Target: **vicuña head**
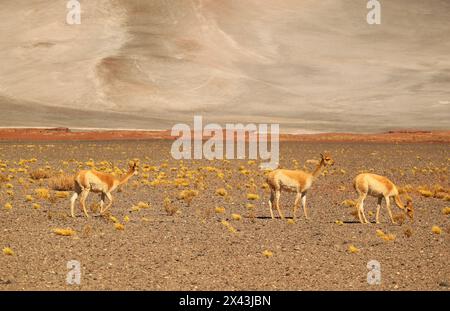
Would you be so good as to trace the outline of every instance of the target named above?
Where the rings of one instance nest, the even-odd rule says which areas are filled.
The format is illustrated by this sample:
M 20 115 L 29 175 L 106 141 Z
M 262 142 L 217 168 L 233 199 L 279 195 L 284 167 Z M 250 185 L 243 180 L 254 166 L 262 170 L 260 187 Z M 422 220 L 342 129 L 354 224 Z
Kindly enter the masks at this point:
M 388 178 L 376 174 L 366 173 L 358 174 L 354 181 L 354 185 L 355 189 L 359 195 L 356 206 L 360 223 L 368 223 L 364 211 L 364 201 L 367 195 L 373 196 L 378 198 L 376 213 L 376 223 L 379 223 L 379 215 L 383 198 L 385 199 L 389 216 L 393 224 L 396 223 L 393 217 L 390 207 L 390 198 L 393 197 L 394 201 L 398 208 L 405 212 L 407 216 L 413 220 L 414 216 L 414 208 L 411 200 L 407 200 L 407 204 L 404 205 L 400 197 L 397 187 Z
M 319 176 L 321 171 L 325 166 L 334 165 L 334 161 L 329 153 L 320 154 L 321 159 L 312 173 L 300 170 L 294 170 L 278 169 L 268 173 L 267 182 L 271 190 L 271 194 L 269 202 L 269 206 L 272 220 L 274 217 L 272 208 L 275 206 L 281 218 L 284 219 L 284 218 L 279 205 L 279 201 L 282 190 L 293 192 L 296 192 L 296 196 L 294 204 L 293 215 L 293 219 L 296 220 L 296 211 L 298 207 L 300 199 L 301 199 L 305 217 L 308 218 L 306 206 L 306 195 L 314 180 Z
M 112 192 L 122 185 L 128 182 L 131 177 L 138 174 L 138 161 L 130 161 L 128 172 L 119 178 L 115 177 L 114 175 L 94 170 L 82 170 L 77 173 L 74 181 L 75 191 L 70 200 L 71 204 L 71 216 L 74 217 L 74 207 L 76 199 L 80 196 L 80 203 L 86 217 L 89 217 L 86 208 L 85 202 L 88 195 L 91 191 L 97 193 L 101 193 L 100 210 L 101 215 L 112 205 L 113 201 Z M 104 208 L 105 198 L 108 198 L 109 202 L 107 206 Z

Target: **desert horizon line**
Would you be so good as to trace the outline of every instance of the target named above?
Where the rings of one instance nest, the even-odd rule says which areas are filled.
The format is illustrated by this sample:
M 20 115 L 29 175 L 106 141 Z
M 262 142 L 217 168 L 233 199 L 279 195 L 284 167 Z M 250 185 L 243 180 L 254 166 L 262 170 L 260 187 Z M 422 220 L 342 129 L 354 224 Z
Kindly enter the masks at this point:
M 44 130 L 55 131 L 57 130 L 64 131 L 82 132 L 80 131 L 93 132 L 109 132 L 113 131 L 120 132 L 170 132 L 171 128 L 162 129 L 152 128 L 116 128 L 94 127 L 78 127 L 56 126 L 0 126 L 0 130 Z M 333 134 L 369 135 L 396 133 L 404 133 L 406 134 L 423 133 L 450 132 L 450 129 L 437 129 L 407 128 L 391 129 L 383 131 L 363 132 L 339 131 L 332 131 L 302 130 L 289 130 L 283 131 L 280 126 L 280 134 L 289 135 L 310 135 Z M 264 133 L 257 130 L 250 132 Z M 191 130 L 191 132 L 195 132 L 195 130 Z

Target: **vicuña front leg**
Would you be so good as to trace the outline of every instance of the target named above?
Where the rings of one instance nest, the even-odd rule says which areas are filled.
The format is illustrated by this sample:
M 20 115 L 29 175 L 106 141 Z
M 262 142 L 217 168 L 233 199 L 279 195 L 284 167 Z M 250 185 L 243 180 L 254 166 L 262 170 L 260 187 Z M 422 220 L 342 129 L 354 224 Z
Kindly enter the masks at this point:
M 108 198 L 109 202 L 107 206 L 102 210 L 101 211 L 100 213 L 103 214 L 109 209 L 107 208 L 110 208 L 113 202 L 113 198 L 111 194 L 112 193 L 106 193 L 106 197 Z
M 80 201 L 81 206 L 85 216 L 88 218 L 89 216 L 87 212 L 86 205 L 86 200 L 89 193 L 89 191 L 88 189 L 84 189 L 81 194 Z
M 305 218 L 308 219 L 307 209 L 306 204 L 306 193 L 302 193 L 302 197 L 301 198 L 304 214 Z
M 70 200 L 71 217 L 73 217 L 74 219 L 75 215 L 74 214 L 75 202 L 79 195 L 76 191 L 72 196 Z
M 385 197 L 386 203 L 386 207 L 388 211 L 389 216 L 393 224 L 397 224 L 396 223 L 393 217 L 392 212 L 390 208 L 390 199 L 389 197 Z

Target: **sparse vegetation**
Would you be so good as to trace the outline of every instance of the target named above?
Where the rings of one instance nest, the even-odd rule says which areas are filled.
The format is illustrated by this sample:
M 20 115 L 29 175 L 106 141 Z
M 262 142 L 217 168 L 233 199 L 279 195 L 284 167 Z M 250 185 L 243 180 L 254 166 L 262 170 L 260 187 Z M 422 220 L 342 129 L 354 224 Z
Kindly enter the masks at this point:
M 52 230 L 56 235 L 67 236 L 71 236 L 76 234 L 77 233 L 73 230 L 69 228 L 56 228 Z
M 50 189 L 58 191 L 70 191 L 74 189 L 74 177 L 71 175 L 61 174 L 50 178 L 48 184 Z

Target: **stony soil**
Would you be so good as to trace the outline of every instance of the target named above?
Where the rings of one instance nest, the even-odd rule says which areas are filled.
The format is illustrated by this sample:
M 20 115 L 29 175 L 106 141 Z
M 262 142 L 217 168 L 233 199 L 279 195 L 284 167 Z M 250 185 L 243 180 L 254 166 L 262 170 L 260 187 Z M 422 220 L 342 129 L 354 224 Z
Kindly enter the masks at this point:
M 412 189 L 409 193 L 414 201 L 416 212 L 414 224 L 407 221 L 401 225 L 392 225 L 383 207 L 381 224 L 359 224 L 352 214 L 353 208 L 341 205 L 342 200 L 357 198 L 352 186 L 353 177 L 360 171 L 372 171 L 387 176 L 400 186 L 411 185 L 413 189 L 424 185 L 432 190 L 438 183 L 449 193 L 448 169 L 450 157 L 449 144 L 403 144 L 315 143 L 286 142 L 281 145 L 281 166 L 287 168 L 302 167 L 307 159 L 317 158 L 319 153 L 328 150 L 337 162 L 319 177 L 308 194 L 310 220 L 305 220 L 300 208 L 297 223 L 270 218 L 267 202 L 269 194 L 264 187 L 264 175 L 256 163 L 245 161 L 175 161 L 170 156 L 171 141 L 158 140 L 146 142 L 98 142 L 0 143 L 2 178 L 0 193 L 0 248 L 10 247 L 15 255 L 0 254 L 0 290 L 239 290 L 450 290 L 450 219 L 441 210 L 450 204 L 444 199 L 424 197 Z M 132 158 L 140 158 L 140 174 L 114 195 L 115 200 L 109 215 L 103 217 L 91 210 L 89 220 L 84 217 L 78 207 L 76 219 L 69 218 L 69 198 L 47 199 L 38 198 L 34 189 L 47 187 L 47 179 L 30 182 L 28 173 L 37 168 L 70 173 L 84 167 L 91 158 L 99 169 L 106 168 L 109 161 L 123 169 Z M 67 263 L 70 259 L 81 262 L 81 285 L 66 285 Z M 381 263 L 381 285 L 367 285 L 367 262 L 373 259 Z M 283 193 L 281 202 L 286 215 L 291 217 L 294 194 Z M 176 198 L 183 189 L 196 189 L 198 193 L 189 204 Z M 61 236 L 51 232 L 55 228 L 71 228 L 77 232 L 72 236 Z M 377 228 L 396 236 L 394 241 L 385 241 L 376 235 Z M 366 213 L 375 211 L 376 198 L 367 198 Z M 148 203 L 151 207 L 133 211 L 132 207 L 140 202 Z M 113 216 L 124 226 L 124 230 L 117 230 L 109 216 Z M 174 185 L 174 180 L 185 171 L 184 185 Z M 173 215 L 169 215 L 163 202 L 168 197 L 166 207 L 179 210 Z M 88 199 L 89 205 L 99 200 L 98 195 L 92 193 Z M 434 234 L 431 229 L 434 224 L 442 228 L 442 234 Z M 259 200 L 247 200 L 247 193 L 259 194 Z M 225 197 L 216 194 L 218 187 L 228 191 Z M 350 244 L 359 249 L 357 253 L 348 252 Z M 216 213 L 215 207 L 225 207 L 225 213 Z M 231 219 L 233 213 L 242 215 L 242 220 Z M 263 256 L 264 251 L 272 251 L 272 257 Z M 33 202 L 26 201 L 26 195 L 33 195 Z M 3 208 L 9 201 L 13 209 Z M 254 204 L 254 208 L 247 208 L 246 203 Z M 395 214 L 402 212 L 393 206 Z M 37 202 L 41 208 L 32 208 Z

